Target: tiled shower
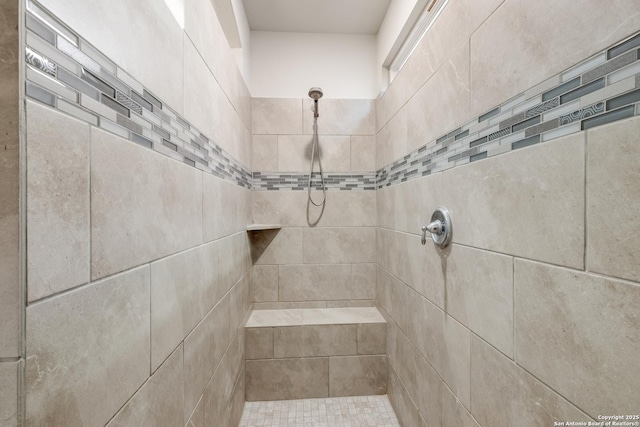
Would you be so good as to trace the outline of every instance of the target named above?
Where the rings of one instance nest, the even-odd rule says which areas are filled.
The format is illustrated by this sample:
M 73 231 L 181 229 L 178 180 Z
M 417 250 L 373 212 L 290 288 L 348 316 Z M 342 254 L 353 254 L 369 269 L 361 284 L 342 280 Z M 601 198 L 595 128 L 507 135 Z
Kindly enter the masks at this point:
M 0 5 L 2 27 L 0 168 L 0 426 L 132 426 L 375 425 L 483 427 L 640 424 L 640 361 L 640 244 L 635 236 L 640 232 L 640 4 L 637 0 L 564 2 L 511 0 L 450 0 L 385 93 L 374 99 L 322 98 L 318 129 L 328 193 L 325 207 L 307 203 L 308 153 L 313 126 L 312 102 L 302 92 L 299 98 L 252 98 L 210 0 L 185 1 L 182 28 L 163 2 L 23 0 Z M 445 248 L 421 242 L 421 229 L 437 207 L 448 207 L 453 219 L 453 242 Z M 320 189 L 319 175 L 312 175 L 312 187 Z

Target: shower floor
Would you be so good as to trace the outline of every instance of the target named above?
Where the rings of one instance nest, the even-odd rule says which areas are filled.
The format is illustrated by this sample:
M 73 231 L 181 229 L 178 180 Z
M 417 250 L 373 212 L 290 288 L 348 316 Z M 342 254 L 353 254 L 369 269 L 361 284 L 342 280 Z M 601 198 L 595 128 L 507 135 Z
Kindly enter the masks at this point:
M 363 396 L 275 401 L 251 402 L 246 401 L 239 427 L 269 426 L 276 427 L 359 427 L 379 426 L 384 427 L 401 427 L 387 396 Z

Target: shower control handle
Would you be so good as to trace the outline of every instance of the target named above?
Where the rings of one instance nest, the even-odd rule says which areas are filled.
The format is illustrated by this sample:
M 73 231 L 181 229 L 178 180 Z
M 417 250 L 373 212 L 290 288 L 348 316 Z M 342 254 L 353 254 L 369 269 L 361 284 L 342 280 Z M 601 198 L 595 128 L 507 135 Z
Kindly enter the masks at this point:
M 439 220 L 435 220 L 426 226 L 426 230 L 433 234 L 440 235 L 444 232 L 444 224 Z
M 450 212 L 445 207 L 439 207 L 433 214 L 429 224 L 421 227 L 422 234 L 421 241 L 422 245 L 426 245 L 426 234 L 427 232 L 431 233 L 431 236 L 434 243 L 442 248 L 448 246 L 452 238 L 452 224 Z

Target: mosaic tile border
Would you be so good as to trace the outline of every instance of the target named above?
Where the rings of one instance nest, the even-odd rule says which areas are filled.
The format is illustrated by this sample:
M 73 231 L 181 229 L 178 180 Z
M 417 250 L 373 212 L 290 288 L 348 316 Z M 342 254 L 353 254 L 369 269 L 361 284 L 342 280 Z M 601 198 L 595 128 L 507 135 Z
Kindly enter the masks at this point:
M 252 172 L 174 111 L 165 103 L 35 1 L 28 0 L 26 16 L 26 94 L 28 98 L 40 102 L 95 126 L 208 173 L 248 189 L 252 187 Z
M 640 114 L 640 34 L 636 34 L 512 99 L 432 141 L 376 171 L 376 188 L 379 189 L 461 165 L 491 157 L 542 142 L 634 116 Z
M 253 172 L 253 190 L 259 190 L 296 191 L 308 189 L 308 174 L 287 173 Z M 376 176 L 374 172 L 364 172 L 362 173 L 324 173 L 326 190 L 376 190 Z M 314 190 L 323 190 L 319 173 L 315 172 L 312 175 L 311 185 Z

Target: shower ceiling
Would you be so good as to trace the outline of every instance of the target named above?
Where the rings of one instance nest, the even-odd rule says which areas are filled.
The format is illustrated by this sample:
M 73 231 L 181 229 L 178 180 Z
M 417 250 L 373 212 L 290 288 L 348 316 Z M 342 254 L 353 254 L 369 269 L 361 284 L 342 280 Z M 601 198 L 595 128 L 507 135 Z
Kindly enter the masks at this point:
M 375 34 L 377 34 L 391 0 L 243 0 L 245 10 L 250 29 L 256 31 L 271 31 L 317 33 Z

